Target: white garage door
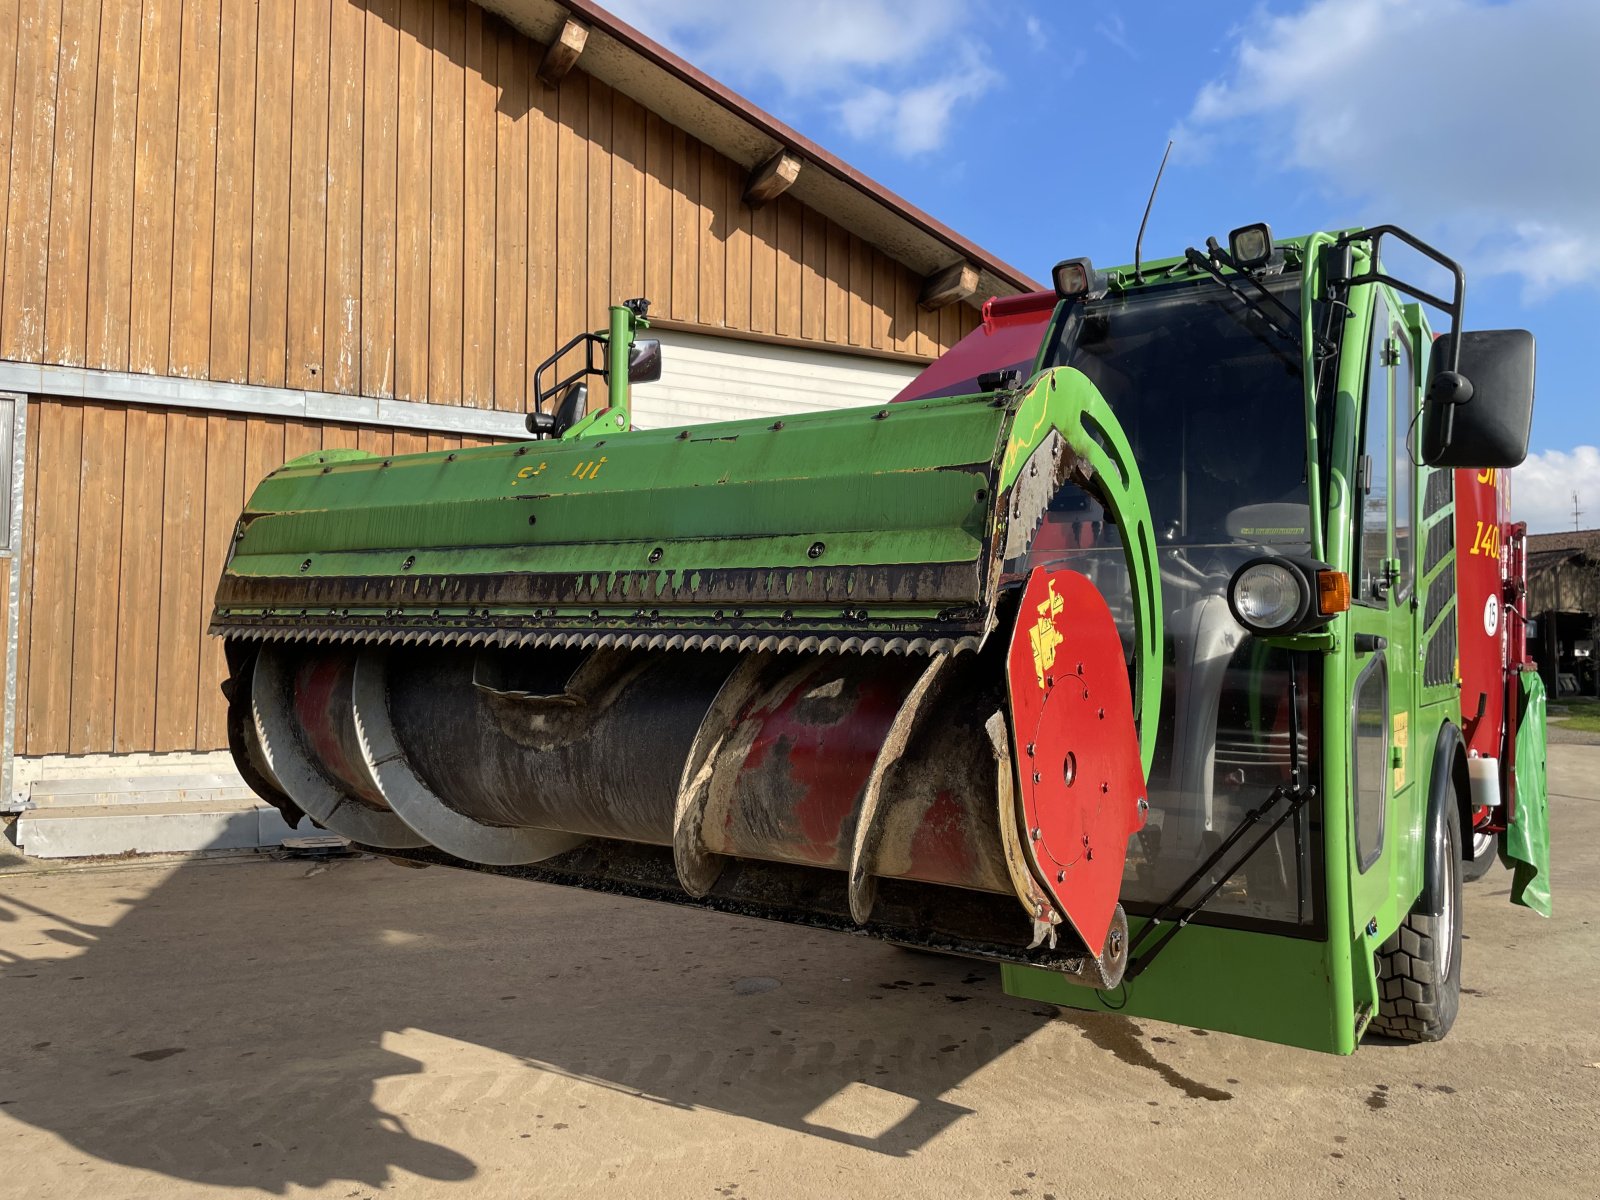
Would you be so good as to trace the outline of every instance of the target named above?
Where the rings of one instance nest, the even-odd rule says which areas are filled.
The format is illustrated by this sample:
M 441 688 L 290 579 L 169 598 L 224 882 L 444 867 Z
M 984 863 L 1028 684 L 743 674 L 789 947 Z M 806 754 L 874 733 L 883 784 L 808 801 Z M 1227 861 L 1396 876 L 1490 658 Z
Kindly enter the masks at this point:
M 635 427 L 648 429 L 886 403 L 922 370 L 919 365 L 824 350 L 801 349 L 670 330 L 651 330 L 648 336 L 661 338 L 663 350 L 663 375 L 658 382 L 636 386 L 633 397 Z

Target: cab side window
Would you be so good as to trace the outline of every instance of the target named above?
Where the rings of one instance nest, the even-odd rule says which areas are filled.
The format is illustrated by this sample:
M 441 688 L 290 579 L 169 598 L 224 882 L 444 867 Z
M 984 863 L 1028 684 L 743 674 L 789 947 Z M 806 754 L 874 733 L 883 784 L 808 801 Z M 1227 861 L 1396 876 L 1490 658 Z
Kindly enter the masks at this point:
M 1415 586 L 1415 545 L 1412 507 L 1415 501 L 1415 465 L 1413 440 L 1417 436 L 1415 382 L 1411 335 L 1402 320 L 1391 320 L 1390 325 L 1392 392 L 1392 427 L 1391 434 L 1392 464 L 1391 487 L 1394 533 L 1394 554 L 1399 566 L 1397 594 L 1403 596 L 1411 594 Z

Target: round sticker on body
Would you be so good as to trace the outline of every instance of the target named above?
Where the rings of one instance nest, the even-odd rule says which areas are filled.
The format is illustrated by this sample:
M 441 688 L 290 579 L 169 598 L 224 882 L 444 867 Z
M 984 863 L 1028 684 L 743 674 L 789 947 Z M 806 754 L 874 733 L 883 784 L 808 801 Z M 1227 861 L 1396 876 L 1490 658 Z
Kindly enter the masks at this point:
M 1492 637 L 1496 635 L 1498 629 L 1499 611 L 1499 605 L 1498 598 L 1491 594 L 1486 600 L 1483 616 L 1483 622 L 1486 635 Z

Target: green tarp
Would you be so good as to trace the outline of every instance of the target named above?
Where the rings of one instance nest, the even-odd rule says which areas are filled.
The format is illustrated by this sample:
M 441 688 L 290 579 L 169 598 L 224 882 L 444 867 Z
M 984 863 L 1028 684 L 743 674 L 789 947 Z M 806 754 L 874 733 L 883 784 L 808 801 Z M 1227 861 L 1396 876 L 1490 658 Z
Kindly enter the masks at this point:
M 1521 672 L 1521 692 L 1514 766 L 1515 785 L 1514 814 L 1502 839 L 1502 857 L 1513 872 L 1511 900 L 1548 917 L 1552 914 L 1549 882 L 1549 836 L 1546 770 L 1546 694 L 1542 680 L 1535 670 Z

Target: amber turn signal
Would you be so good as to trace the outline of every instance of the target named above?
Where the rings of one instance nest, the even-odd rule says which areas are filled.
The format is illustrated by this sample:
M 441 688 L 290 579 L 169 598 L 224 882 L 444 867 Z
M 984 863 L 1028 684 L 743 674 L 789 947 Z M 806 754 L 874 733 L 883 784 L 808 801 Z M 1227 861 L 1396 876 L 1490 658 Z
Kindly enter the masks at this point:
M 1351 589 L 1349 577 L 1346 573 L 1338 570 L 1325 569 L 1316 571 L 1317 601 L 1318 612 L 1322 615 L 1329 616 L 1349 610 L 1351 603 Z

